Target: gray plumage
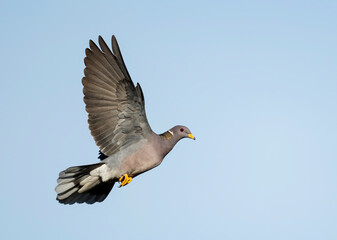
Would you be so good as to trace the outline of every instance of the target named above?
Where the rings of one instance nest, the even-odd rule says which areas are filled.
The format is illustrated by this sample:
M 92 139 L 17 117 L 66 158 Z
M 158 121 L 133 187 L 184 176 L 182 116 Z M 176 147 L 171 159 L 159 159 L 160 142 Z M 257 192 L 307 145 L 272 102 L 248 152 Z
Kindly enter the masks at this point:
M 66 204 L 81 203 L 85 202 L 90 204 L 103 201 L 109 193 L 114 185 L 125 174 L 132 178 L 159 165 L 163 159 L 180 139 L 187 137 L 195 139 L 188 128 L 184 126 L 176 126 L 161 135 L 155 134 L 151 129 L 146 118 L 143 92 L 139 84 L 134 85 L 128 72 L 121 54 L 116 38 L 112 35 L 112 52 L 101 36 L 99 36 L 100 49 L 91 39 L 89 43 L 90 48 L 86 48 L 85 67 L 84 72 L 85 76 L 82 80 L 84 97 L 88 118 L 89 128 L 94 139 L 101 152 L 101 162 L 95 164 L 68 168 L 60 173 L 56 189 L 58 202 Z

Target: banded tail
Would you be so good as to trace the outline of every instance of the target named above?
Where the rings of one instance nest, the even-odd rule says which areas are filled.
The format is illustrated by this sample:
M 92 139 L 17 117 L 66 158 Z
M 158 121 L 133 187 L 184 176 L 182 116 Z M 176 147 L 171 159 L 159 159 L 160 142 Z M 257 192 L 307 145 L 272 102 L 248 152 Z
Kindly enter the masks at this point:
M 88 165 L 71 167 L 61 172 L 60 172 L 58 180 L 57 179 L 58 184 L 55 190 L 57 193 L 57 200 L 61 203 L 65 204 L 84 203 L 92 204 L 96 202 L 102 202 L 107 196 L 110 192 L 114 185 L 115 181 L 111 180 L 109 181 L 103 182 L 99 174 L 99 168 L 106 163 L 98 163 L 96 164 Z

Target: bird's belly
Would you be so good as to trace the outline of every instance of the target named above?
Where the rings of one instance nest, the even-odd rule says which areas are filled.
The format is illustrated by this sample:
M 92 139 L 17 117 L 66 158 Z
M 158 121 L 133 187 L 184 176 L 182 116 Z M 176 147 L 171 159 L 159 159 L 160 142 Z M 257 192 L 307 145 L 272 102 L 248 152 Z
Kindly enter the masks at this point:
M 144 149 L 144 150 L 136 152 L 124 160 L 121 165 L 121 169 L 123 173 L 127 173 L 129 176 L 134 177 L 153 168 L 157 166 L 162 162 L 162 158 L 155 153 L 155 151 L 151 151 L 150 149 Z

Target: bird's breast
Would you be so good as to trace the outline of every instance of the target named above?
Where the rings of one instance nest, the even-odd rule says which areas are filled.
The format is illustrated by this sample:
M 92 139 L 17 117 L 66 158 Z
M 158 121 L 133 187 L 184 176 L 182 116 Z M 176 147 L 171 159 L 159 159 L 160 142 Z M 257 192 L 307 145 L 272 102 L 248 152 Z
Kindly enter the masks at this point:
M 147 144 L 140 149 L 123 160 L 121 165 L 121 169 L 123 173 L 127 173 L 129 176 L 134 177 L 153 168 L 157 166 L 161 163 L 163 159 L 157 152 L 153 145 L 149 144 Z

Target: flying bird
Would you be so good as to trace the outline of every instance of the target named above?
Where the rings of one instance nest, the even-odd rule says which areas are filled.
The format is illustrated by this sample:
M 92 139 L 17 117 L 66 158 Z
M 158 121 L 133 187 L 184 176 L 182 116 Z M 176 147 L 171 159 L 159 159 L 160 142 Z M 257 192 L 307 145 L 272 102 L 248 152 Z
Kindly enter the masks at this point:
M 92 204 L 96 202 L 102 202 L 110 192 L 116 182 L 122 187 L 127 185 L 137 176 L 159 165 L 179 140 L 186 138 L 195 139 L 190 130 L 185 126 L 178 125 L 159 135 L 153 132 L 147 120 L 143 93 L 139 83 L 135 86 L 124 63 L 116 38 L 112 35 L 111 46 L 111 51 L 101 36 L 98 37 L 99 47 L 91 40 L 86 51 L 84 76 L 82 80 L 84 97 L 88 118 L 89 128 L 96 144 L 99 148 L 99 163 L 88 165 L 70 167 L 59 173 L 56 190 L 58 202 L 65 204 L 84 203 Z

